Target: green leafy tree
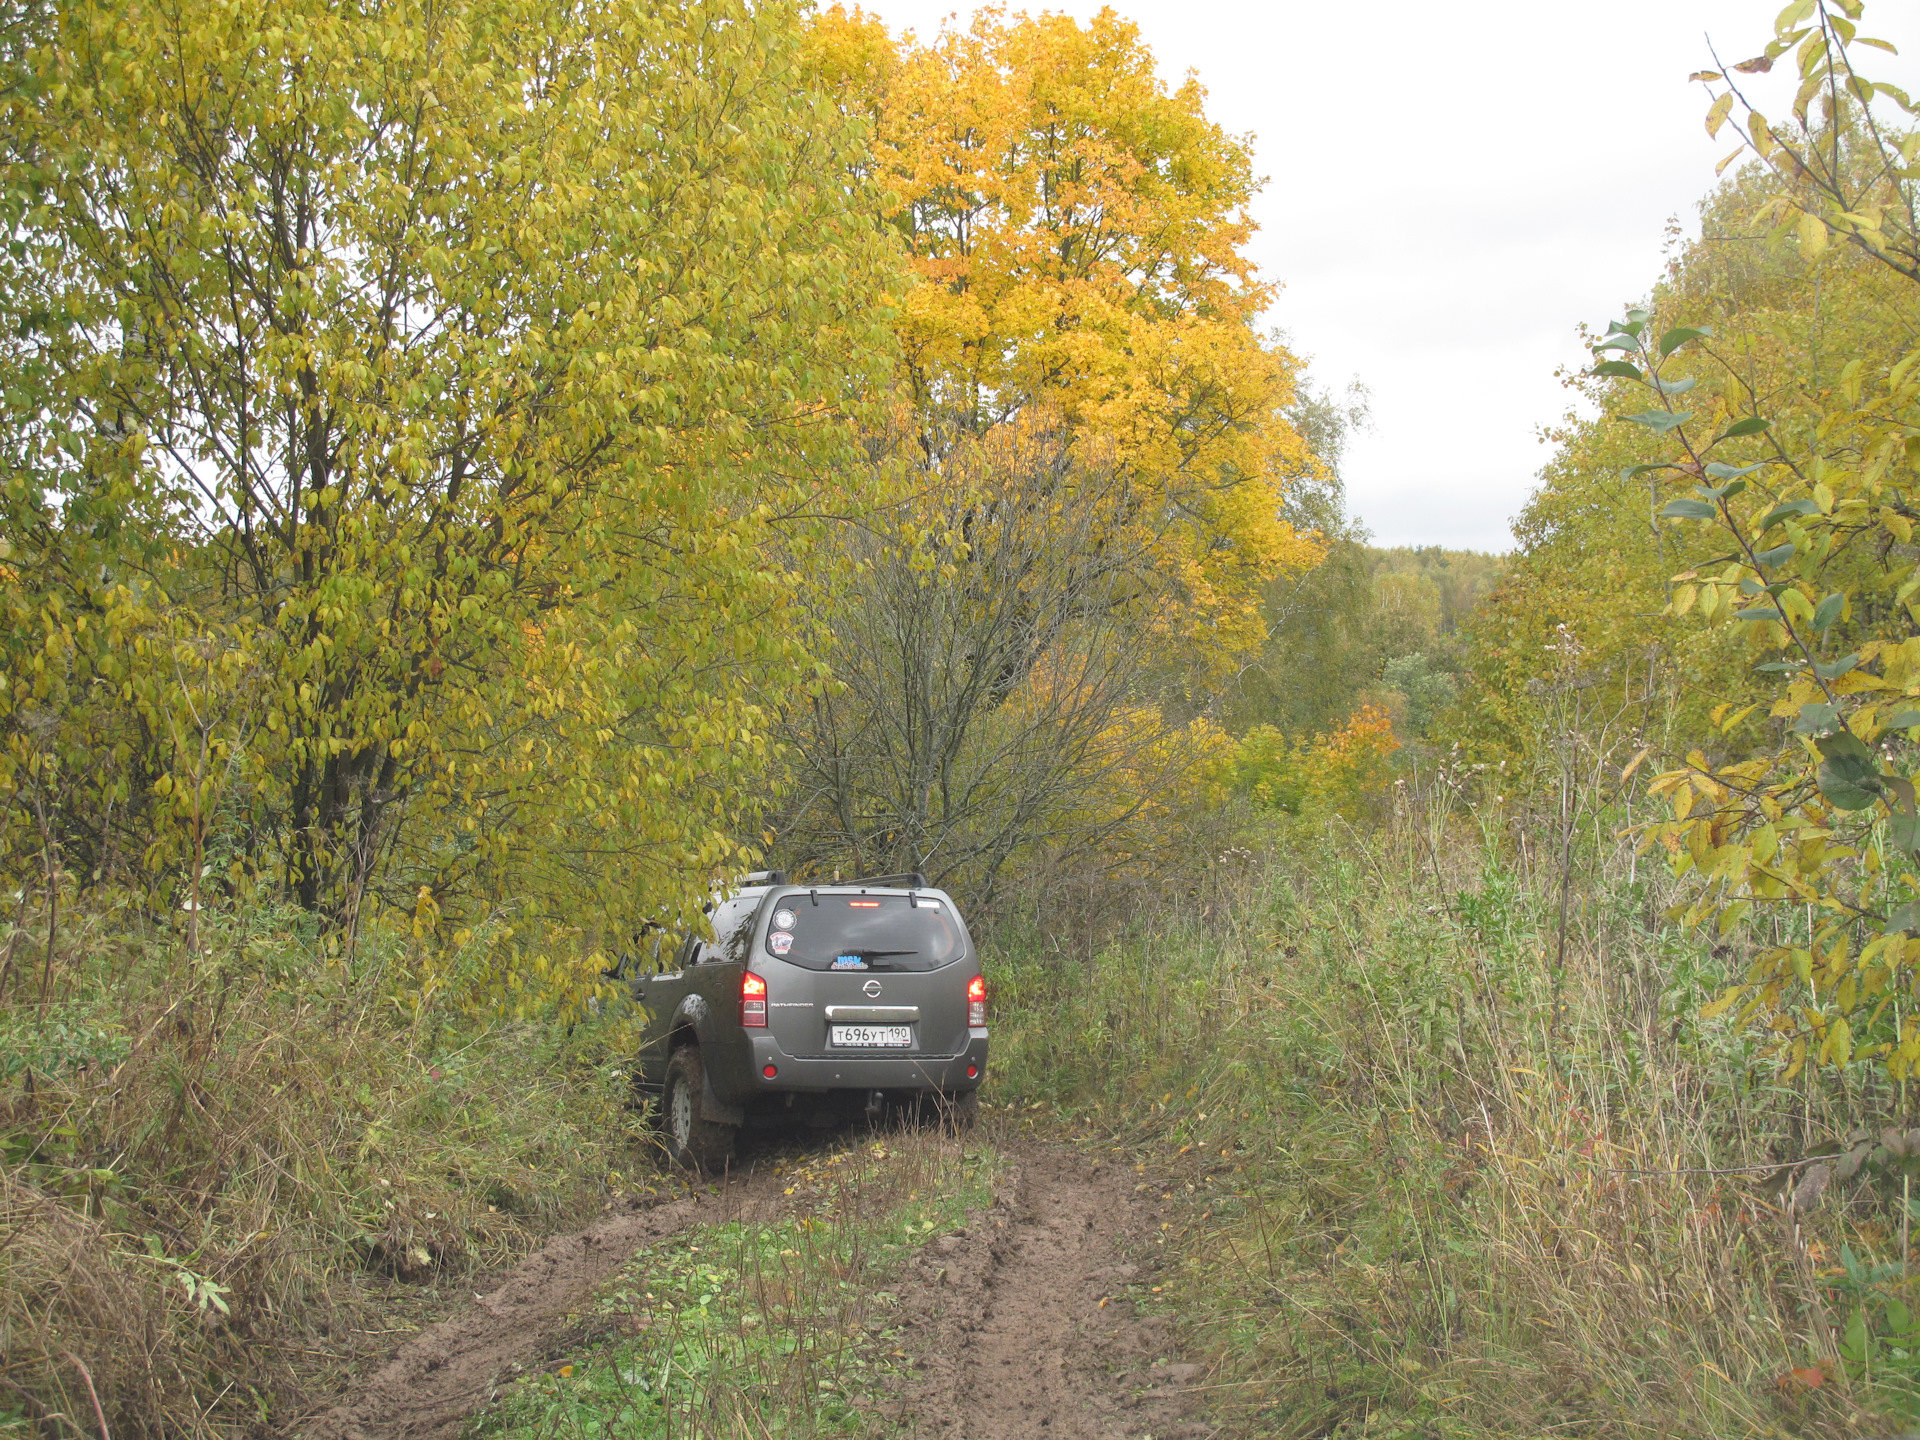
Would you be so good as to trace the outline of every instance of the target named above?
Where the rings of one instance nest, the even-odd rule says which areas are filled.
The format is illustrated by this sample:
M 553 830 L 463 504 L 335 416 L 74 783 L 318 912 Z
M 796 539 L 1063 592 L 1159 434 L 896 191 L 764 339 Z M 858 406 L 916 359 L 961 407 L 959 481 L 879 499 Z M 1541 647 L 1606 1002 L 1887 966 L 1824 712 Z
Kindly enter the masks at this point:
M 1265 607 L 1270 637 L 1259 659 L 1240 676 L 1230 710 L 1232 729 L 1271 724 L 1295 740 L 1339 727 L 1358 701 L 1384 704 L 1394 715 L 1402 742 L 1429 738 L 1454 701 L 1464 660 L 1466 622 L 1501 575 L 1501 557 L 1432 547 L 1381 549 L 1350 534 L 1334 541 L 1323 564 L 1302 575 L 1281 577 L 1270 585 Z
M 847 454 L 844 417 L 893 354 L 887 313 L 898 265 L 857 167 L 862 131 L 806 81 L 794 8 L 723 0 L 663 8 L 606 0 L 558 10 L 517 0 L 351 6 L 308 0 L 267 7 L 85 1 L 62 7 L 25 61 L 34 87 L 13 97 L 10 175 L 19 252 L 38 274 L 36 348 L 9 357 L 34 388 L 10 463 L 9 729 L 22 755 L 30 707 L 50 700 L 32 658 L 52 615 L 97 617 L 115 643 L 89 646 L 61 619 L 102 687 L 60 704 L 121 703 L 141 753 L 125 771 L 162 842 L 147 859 L 175 871 L 204 844 L 205 795 L 177 822 L 207 713 L 180 719 L 179 633 L 227 653 L 246 680 L 223 711 L 233 741 L 219 800 L 237 815 L 244 860 L 338 923 L 372 890 L 425 916 L 462 902 L 631 917 L 690 899 L 708 869 L 740 861 L 735 825 L 768 766 L 765 691 L 807 682 L 812 666 L 786 616 L 794 582 L 766 553 L 769 534 Z M 164 544 L 79 553 L 91 507 L 148 523 Z
M 1920 448 L 1920 356 L 1892 325 L 1864 331 L 1826 366 L 1784 373 L 1767 363 L 1783 332 L 1765 316 L 1729 332 L 1636 309 L 1598 341 L 1596 375 L 1619 381 L 1639 408 L 1621 417 L 1657 441 L 1659 454 L 1622 478 L 1654 477 L 1661 519 L 1677 522 L 1694 559 L 1673 576 L 1670 613 L 1737 631 L 1770 702 L 1724 703 L 1711 714 L 1721 758 L 1699 747 L 1653 786 L 1673 804 L 1673 819 L 1649 832 L 1701 886 L 1693 917 L 1728 930 L 1754 919 L 1761 945 L 1748 975 L 1713 1006 L 1767 1023 L 1789 1068 L 1875 1057 L 1902 1078 L 1920 1061 L 1920 918 L 1912 739 L 1920 724 L 1920 629 L 1915 610 L 1913 465 Z M 1852 59 L 1861 47 L 1892 48 L 1858 32 L 1858 0 L 1801 0 L 1782 11 L 1765 52 L 1736 66 L 1696 76 L 1714 91 L 1707 128 L 1733 127 L 1770 182 L 1758 214 L 1816 275 L 1846 276 L 1858 261 L 1895 292 L 1882 314 L 1906 312 L 1920 268 L 1913 202 L 1920 134 L 1887 130 L 1876 107 L 1911 114 L 1907 96 L 1858 72 Z M 1800 77 L 1789 120 L 1770 121 L 1746 101 L 1745 80 L 1791 55 Z
M 1737 626 L 1709 625 L 1670 609 L 1671 578 L 1693 552 L 1683 523 L 1659 515 L 1669 497 L 1661 471 L 1638 468 L 1669 454 L 1661 434 L 1617 417 L 1645 409 L 1638 385 L 1617 373 L 1567 376 L 1600 413 L 1563 423 L 1538 487 L 1514 523 L 1518 545 L 1504 581 L 1468 625 L 1465 698 L 1446 728 L 1483 758 L 1521 755 L 1542 740 L 1544 714 L 1529 683 L 1557 684 L 1560 626 L 1575 634 L 1582 649 L 1582 682 L 1608 713 L 1636 712 L 1646 741 L 1682 751 L 1697 743 L 1725 759 L 1758 742 L 1753 736 L 1719 734 L 1708 719 L 1712 708 L 1767 699 L 1771 678 L 1754 670 Z M 1771 244 L 1755 231 L 1755 213 L 1771 207 L 1778 182 L 1764 167 L 1751 163 L 1727 176 L 1701 203 L 1699 237 L 1675 244 L 1667 269 L 1643 308 L 1656 335 L 1679 325 L 1711 331 L 1711 357 L 1696 344 L 1671 356 L 1669 383 L 1693 379 L 1692 405 L 1711 395 L 1732 413 L 1746 413 L 1752 395 L 1801 394 L 1827 388 L 1851 360 L 1889 366 L 1901 353 L 1898 336 L 1920 320 L 1920 294 L 1863 253 L 1839 246 L 1808 256 L 1794 238 Z

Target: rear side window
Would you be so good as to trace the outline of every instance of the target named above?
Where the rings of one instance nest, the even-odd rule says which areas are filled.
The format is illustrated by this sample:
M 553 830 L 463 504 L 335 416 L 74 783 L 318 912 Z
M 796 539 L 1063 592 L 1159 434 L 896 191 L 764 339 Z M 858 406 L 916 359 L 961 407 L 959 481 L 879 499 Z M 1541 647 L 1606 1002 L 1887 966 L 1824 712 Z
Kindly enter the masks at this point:
M 718 906 L 712 914 L 712 923 L 715 939 L 706 956 L 709 961 L 745 961 L 751 941 L 754 917 L 764 896 L 762 892 L 757 894 L 729 899 Z
M 946 901 L 922 897 L 862 895 L 820 894 L 816 897 L 804 892 L 783 896 L 775 906 L 764 945 L 768 953 L 811 970 L 932 970 L 960 958 L 966 951 L 967 935 L 958 916 Z

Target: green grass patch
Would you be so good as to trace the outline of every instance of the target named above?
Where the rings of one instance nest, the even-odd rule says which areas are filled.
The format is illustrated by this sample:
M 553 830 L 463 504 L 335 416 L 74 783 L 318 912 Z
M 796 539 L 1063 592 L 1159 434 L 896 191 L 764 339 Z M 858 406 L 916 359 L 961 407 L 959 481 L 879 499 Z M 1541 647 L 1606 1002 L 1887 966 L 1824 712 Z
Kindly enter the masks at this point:
M 741 1220 L 690 1230 L 637 1253 L 599 1301 L 598 1317 L 615 1335 L 595 1350 L 523 1381 L 468 1430 L 472 1437 L 577 1437 L 582 1440 L 683 1436 L 849 1436 L 864 1433 L 887 1378 L 904 1358 L 896 1343 L 895 1283 L 909 1254 L 932 1237 L 960 1228 L 970 1210 L 989 1206 L 1001 1161 L 987 1145 L 910 1133 L 785 1163 L 786 1212 L 770 1222 Z

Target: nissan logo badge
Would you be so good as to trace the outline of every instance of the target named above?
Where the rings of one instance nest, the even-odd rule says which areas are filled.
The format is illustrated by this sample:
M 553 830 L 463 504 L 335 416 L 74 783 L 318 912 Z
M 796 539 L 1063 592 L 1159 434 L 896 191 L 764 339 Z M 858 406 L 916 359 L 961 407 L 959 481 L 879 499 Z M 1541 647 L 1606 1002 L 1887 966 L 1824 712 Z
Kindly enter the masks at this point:
M 870 998 L 876 998 L 881 994 L 882 988 L 881 983 L 876 979 L 869 979 L 862 988 L 864 994 Z

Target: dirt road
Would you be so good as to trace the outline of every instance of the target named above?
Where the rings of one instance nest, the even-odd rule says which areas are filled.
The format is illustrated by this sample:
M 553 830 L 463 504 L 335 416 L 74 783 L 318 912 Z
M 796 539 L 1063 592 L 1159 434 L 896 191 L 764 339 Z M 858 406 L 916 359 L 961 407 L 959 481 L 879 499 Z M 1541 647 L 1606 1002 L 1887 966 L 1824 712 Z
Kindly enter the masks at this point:
M 1209 1428 L 1184 1418 L 1197 1367 L 1176 1363 L 1166 1321 L 1134 1313 L 1128 1287 L 1149 1287 L 1161 1257 L 1158 1187 L 1145 1185 L 1130 1165 L 1098 1161 L 1058 1144 L 1026 1142 L 1001 1146 L 1013 1162 L 1008 1181 L 991 1210 L 971 1216 L 965 1231 L 929 1241 L 899 1282 L 899 1314 L 910 1365 L 898 1383 L 893 1421 L 906 1436 L 979 1440 L 1179 1440 L 1206 1435 Z M 388 1363 L 296 1433 L 304 1440 L 446 1440 L 522 1366 L 551 1353 L 598 1284 L 612 1276 L 634 1251 L 689 1226 L 778 1213 L 781 1187 L 770 1175 L 749 1173 L 704 1194 L 613 1213 L 585 1231 L 552 1240 L 464 1310 L 413 1338 Z
M 1097 1162 L 1061 1146 L 1031 1144 L 1011 1149 L 1016 1166 L 1008 1193 L 962 1237 L 942 1237 L 921 1253 L 900 1306 L 920 1377 L 909 1384 L 898 1417 L 907 1433 L 929 1439 L 951 1436 L 979 1440 L 1115 1440 L 1125 1436 L 1173 1440 L 1209 1434 L 1209 1427 L 1184 1418 L 1198 1367 L 1177 1362 L 1167 1321 L 1138 1314 L 1126 1297 L 1130 1285 L 1148 1287 L 1162 1260 L 1156 1186 L 1145 1185 L 1130 1165 Z

